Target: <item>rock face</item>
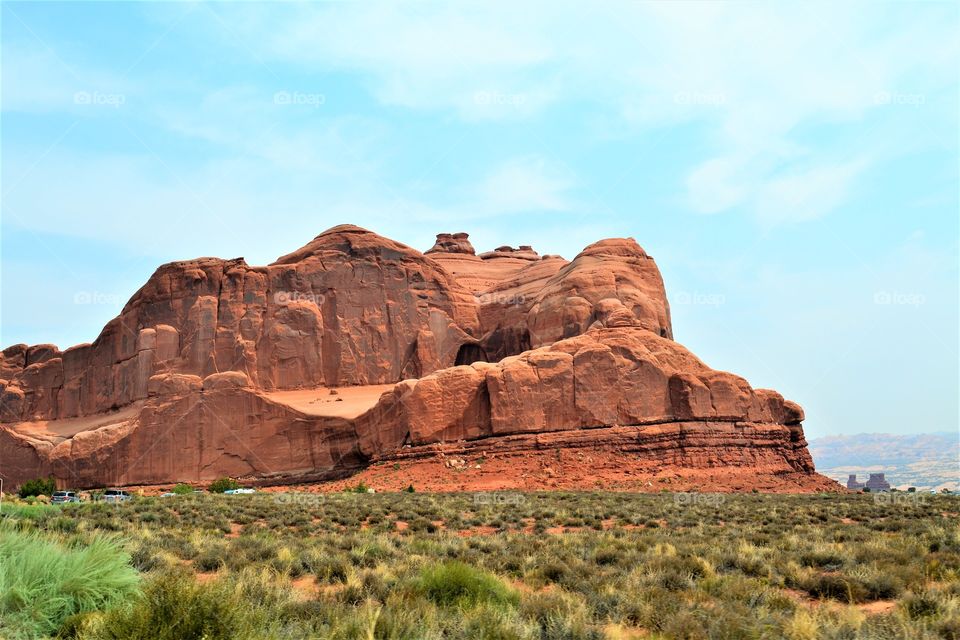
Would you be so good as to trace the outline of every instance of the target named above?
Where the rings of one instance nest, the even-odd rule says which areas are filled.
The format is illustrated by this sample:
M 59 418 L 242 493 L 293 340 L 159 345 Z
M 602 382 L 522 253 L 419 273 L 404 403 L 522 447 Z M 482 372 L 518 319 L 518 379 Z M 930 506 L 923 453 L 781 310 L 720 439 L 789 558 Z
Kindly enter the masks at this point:
M 360 450 L 368 456 L 439 442 L 453 442 L 522 434 L 595 429 L 620 425 L 643 426 L 676 423 L 695 434 L 698 422 L 705 433 L 719 426 L 730 435 L 760 424 L 781 448 L 783 467 L 805 472 L 814 471 L 800 425 L 804 415 L 798 405 L 785 400 L 776 391 L 752 389 L 743 378 L 710 369 L 679 344 L 637 327 L 591 329 L 585 334 L 507 358 L 495 364 L 483 362 L 442 370 L 420 379 L 402 382 L 382 397 L 375 411 L 367 414 L 357 421 Z
M 3 373 L 2 421 L 53 420 L 101 413 L 147 397 L 150 377 L 160 372 L 202 376 L 228 371 L 243 372 L 254 387 L 268 390 L 319 386 L 379 384 L 423 375 L 452 364 L 461 343 L 479 334 L 479 321 L 474 297 L 455 284 L 451 276 L 414 250 L 353 226 L 340 226 L 323 233 L 306 246 L 266 267 L 249 267 L 241 258 L 230 260 L 208 258 L 162 265 L 92 344 L 80 345 L 61 353 L 54 345 L 17 345 L 4 350 L 0 367 Z
M 460 442 L 474 449 L 533 446 L 547 436 L 561 448 L 613 442 L 668 466 L 761 468 L 767 473 L 801 474 L 821 488 L 801 432 L 802 410 L 773 391 L 752 389 L 741 377 L 712 370 L 672 339 L 668 302 L 657 265 L 633 239 L 604 240 L 589 246 L 570 262 L 554 256 L 540 257 L 530 246 L 502 247 L 478 256 L 465 233 L 441 234 L 427 254 L 346 224 L 323 233 L 302 248 L 265 267 L 251 267 L 242 260 L 204 258 L 161 266 L 94 342 L 59 351 L 54 345 L 15 345 L 3 350 L 0 367 L 0 475 L 10 484 L 52 473 L 64 487 L 206 481 L 227 475 L 263 482 L 307 481 L 346 474 L 391 456 L 427 455 L 434 444 Z M 353 388 L 345 406 L 333 388 Z

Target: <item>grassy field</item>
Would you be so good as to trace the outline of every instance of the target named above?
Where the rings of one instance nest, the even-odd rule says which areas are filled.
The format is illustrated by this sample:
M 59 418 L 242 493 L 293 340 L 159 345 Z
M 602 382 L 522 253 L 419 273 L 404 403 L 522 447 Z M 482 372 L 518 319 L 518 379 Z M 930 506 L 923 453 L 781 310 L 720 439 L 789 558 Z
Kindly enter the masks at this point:
M 123 505 L 94 504 L 1 508 L 0 517 L 0 637 L 10 639 L 57 636 L 88 639 L 439 638 L 892 638 L 960 638 L 960 498 L 917 494 L 792 496 L 693 494 L 592 493 L 458 494 L 383 493 L 214 495 L 205 494 L 139 499 Z

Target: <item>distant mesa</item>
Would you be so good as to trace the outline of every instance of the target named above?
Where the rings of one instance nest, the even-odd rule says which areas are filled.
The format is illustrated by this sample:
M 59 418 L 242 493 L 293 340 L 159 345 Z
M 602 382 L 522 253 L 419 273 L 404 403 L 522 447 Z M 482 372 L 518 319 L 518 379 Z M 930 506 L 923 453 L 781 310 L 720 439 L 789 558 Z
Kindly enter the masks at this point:
M 573 460 L 615 458 L 630 461 L 617 479 L 617 485 L 655 492 L 685 482 L 707 491 L 712 488 L 808 491 L 841 489 L 838 484 L 816 473 L 802 430 L 803 410 L 773 390 L 755 389 L 740 376 L 711 369 L 674 339 L 669 305 L 657 263 L 630 237 L 592 243 L 572 260 L 540 255 L 529 245 L 505 246 L 477 255 L 466 233 L 441 233 L 426 254 L 351 224 L 324 231 L 302 247 L 265 266 L 250 266 L 242 259 L 201 258 L 161 265 L 93 342 L 61 351 L 54 345 L 11 345 L 0 356 L 0 474 L 8 487 L 47 474 L 69 488 L 209 481 L 226 475 L 255 483 L 294 483 L 342 477 L 381 461 L 433 458 L 446 451 L 547 461 L 568 452 Z M 595 487 L 591 463 L 583 462 L 568 478 L 545 478 L 543 487 Z M 484 480 L 488 487 L 517 485 L 508 474 Z M 451 471 L 450 489 L 459 487 Z
M 890 490 L 891 486 L 885 479 L 885 473 L 870 473 L 867 482 L 863 483 L 859 482 L 856 474 L 850 474 L 846 484 L 847 488 L 853 490 L 861 490 L 866 489 L 872 491 L 886 491 Z

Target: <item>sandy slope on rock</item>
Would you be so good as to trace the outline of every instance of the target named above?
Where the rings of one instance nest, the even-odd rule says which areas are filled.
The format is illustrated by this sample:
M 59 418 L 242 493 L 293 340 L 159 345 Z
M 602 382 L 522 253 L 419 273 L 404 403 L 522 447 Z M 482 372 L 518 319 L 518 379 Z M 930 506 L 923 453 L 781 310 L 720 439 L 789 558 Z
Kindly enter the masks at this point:
M 351 419 L 356 418 L 375 405 L 383 393 L 393 388 L 393 384 L 330 388 L 322 387 L 307 389 L 270 392 L 262 394 L 272 401 L 280 403 L 312 416 L 335 417 Z
M 536 262 L 523 259 L 508 257 L 501 257 L 485 260 L 473 255 L 449 253 L 434 253 L 427 256 L 440 264 L 453 275 L 458 283 L 477 295 L 512 278 L 524 268 Z
M 28 437 L 57 444 L 66 440 L 81 432 L 92 431 L 100 428 L 125 422 L 136 418 L 142 408 L 143 402 L 135 402 L 117 411 L 89 416 L 51 420 L 38 420 L 18 423 L 12 427 L 14 431 Z

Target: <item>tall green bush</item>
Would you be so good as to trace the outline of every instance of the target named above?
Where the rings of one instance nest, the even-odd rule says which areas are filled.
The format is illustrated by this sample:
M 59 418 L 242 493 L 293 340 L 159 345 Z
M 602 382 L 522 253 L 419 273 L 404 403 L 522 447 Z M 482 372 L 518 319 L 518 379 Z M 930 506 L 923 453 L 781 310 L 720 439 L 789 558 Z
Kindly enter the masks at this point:
M 241 487 L 240 483 L 231 478 L 221 478 L 211 483 L 208 488 L 208 491 L 212 493 L 223 493 L 228 490 L 236 489 Z
M 156 575 L 145 584 L 143 595 L 128 606 L 112 609 L 96 623 L 81 631 L 79 637 L 85 640 L 272 640 L 282 637 L 275 628 L 288 597 L 288 589 L 276 589 L 272 591 L 250 573 L 242 574 L 233 580 L 218 580 L 205 584 L 198 583 L 187 571 L 167 571 Z
M 191 485 L 184 483 L 179 483 L 170 491 L 173 493 L 179 495 L 184 495 L 191 494 L 195 491 Z
M 421 571 L 416 590 L 439 606 L 475 606 L 482 603 L 494 605 L 515 606 L 519 601 L 518 594 L 492 574 L 458 561 L 453 561 L 427 567 Z
M 137 592 L 139 575 L 131 566 L 129 556 L 112 539 L 97 537 L 81 548 L 69 546 L 40 534 L 0 528 L 0 627 L 6 640 L 16 640 L 53 635 L 68 617 L 78 614 L 105 609 L 126 601 Z
M 20 498 L 26 498 L 41 495 L 51 496 L 56 489 L 55 481 L 52 476 L 47 478 L 39 478 L 31 480 L 25 482 L 19 487 L 18 492 Z

